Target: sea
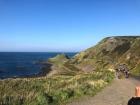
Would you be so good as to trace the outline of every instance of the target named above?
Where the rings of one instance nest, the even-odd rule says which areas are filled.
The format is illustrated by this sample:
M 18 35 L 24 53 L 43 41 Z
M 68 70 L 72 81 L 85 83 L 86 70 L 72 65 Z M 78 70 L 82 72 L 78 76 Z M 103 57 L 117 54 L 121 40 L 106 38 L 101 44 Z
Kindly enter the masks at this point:
M 37 74 L 42 71 L 41 70 L 41 68 L 44 66 L 41 64 L 36 62 L 47 61 L 47 59 L 55 56 L 58 54 L 65 54 L 70 57 L 72 57 L 77 53 L 73 52 L 62 53 L 60 52 L 0 52 L 0 77 L 1 79 L 17 77 L 23 77 L 28 75 L 28 76 L 30 75 Z

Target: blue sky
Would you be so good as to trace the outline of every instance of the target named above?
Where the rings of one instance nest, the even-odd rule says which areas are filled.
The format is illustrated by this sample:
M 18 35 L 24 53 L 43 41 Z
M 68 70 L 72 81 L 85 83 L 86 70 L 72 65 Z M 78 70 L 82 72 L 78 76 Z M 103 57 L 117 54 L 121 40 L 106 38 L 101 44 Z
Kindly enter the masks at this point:
M 0 0 L 0 51 L 18 51 L 41 52 L 54 51 L 65 52 L 80 51 L 90 47 L 94 45 L 103 38 L 107 36 L 122 35 L 140 35 L 140 0 Z

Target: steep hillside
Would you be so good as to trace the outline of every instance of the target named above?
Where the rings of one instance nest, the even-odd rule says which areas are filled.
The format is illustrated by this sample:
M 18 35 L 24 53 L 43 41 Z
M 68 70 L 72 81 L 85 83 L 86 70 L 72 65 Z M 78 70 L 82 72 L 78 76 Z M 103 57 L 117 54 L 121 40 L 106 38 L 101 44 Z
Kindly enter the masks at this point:
M 75 56 L 74 57 L 71 61 L 74 64 L 80 69 L 84 71 L 91 71 L 99 69 L 103 69 L 107 68 L 114 69 L 115 66 L 119 64 L 126 64 L 130 69 L 132 73 L 133 74 L 140 75 L 140 36 L 117 36 L 113 37 L 109 37 L 105 38 L 101 41 L 95 46 L 88 49 L 80 53 Z

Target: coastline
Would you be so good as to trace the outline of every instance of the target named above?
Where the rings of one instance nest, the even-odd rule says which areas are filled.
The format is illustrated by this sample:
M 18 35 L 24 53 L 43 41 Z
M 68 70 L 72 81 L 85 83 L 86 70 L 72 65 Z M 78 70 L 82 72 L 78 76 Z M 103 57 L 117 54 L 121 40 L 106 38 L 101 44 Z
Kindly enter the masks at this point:
M 50 53 L 51 52 L 47 53 L 48 52 L 44 53 L 45 52 L 41 53 L 35 53 L 37 52 L 32 53 L 24 52 L 25 53 L 21 52 L 19 53 L 15 52 L 9 53 L 11 52 L 7 52 L 5 53 L 0 53 L 1 54 L 0 57 L 0 69 L 1 67 L 0 74 L 0 79 L 17 78 L 34 78 L 39 77 L 46 76 L 51 70 L 52 63 L 48 62 L 48 58 L 49 59 L 58 55 L 59 54 L 63 54 L 63 53 L 56 52 Z M 71 58 L 72 57 L 76 54 L 75 52 L 71 53 L 73 52 L 66 52 L 68 53 L 64 53 L 67 55 Z M 13 74 L 10 73 L 13 72 Z M 12 59 L 15 58 L 14 60 Z M 24 71 L 25 69 L 25 73 Z

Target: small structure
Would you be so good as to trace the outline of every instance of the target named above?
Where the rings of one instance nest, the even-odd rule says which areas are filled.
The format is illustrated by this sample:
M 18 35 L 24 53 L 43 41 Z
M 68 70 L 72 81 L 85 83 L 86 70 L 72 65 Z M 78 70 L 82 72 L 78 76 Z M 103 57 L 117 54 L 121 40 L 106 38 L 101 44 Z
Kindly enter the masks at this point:
M 116 72 L 117 79 L 118 77 L 119 79 L 123 77 L 128 78 L 130 73 L 129 74 L 129 70 L 126 64 L 120 64 L 115 68 Z

